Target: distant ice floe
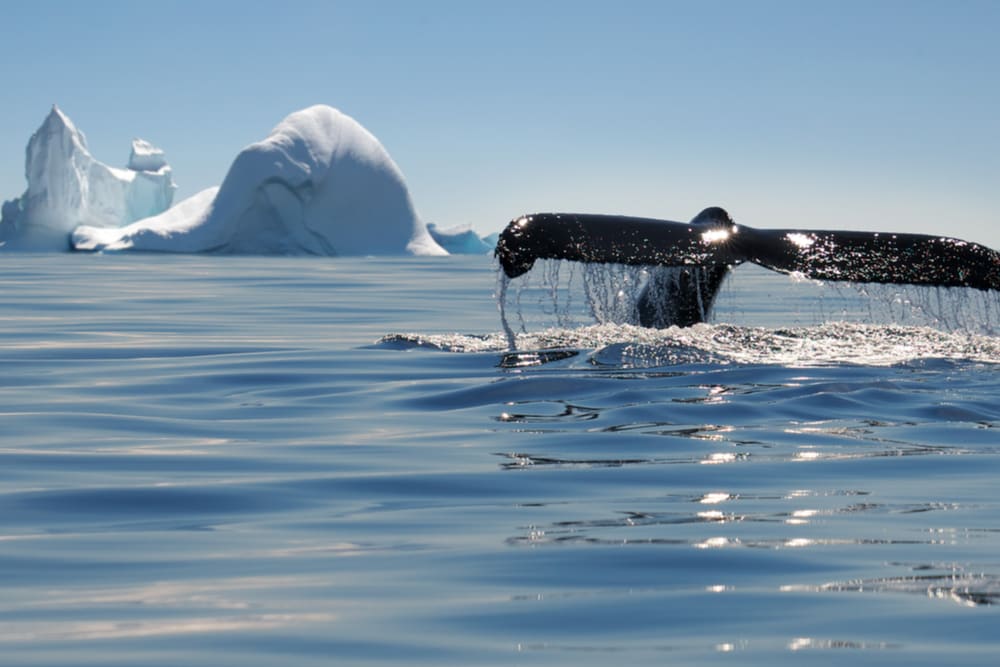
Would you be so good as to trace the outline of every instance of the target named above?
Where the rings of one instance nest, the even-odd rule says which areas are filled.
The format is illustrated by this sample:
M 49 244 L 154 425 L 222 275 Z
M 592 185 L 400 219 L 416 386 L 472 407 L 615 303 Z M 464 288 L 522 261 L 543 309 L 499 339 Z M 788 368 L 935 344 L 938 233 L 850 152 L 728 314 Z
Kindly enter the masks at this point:
M 430 234 L 437 243 L 451 254 L 485 254 L 493 251 L 496 245 L 498 234 L 482 237 L 469 225 L 460 225 L 448 228 L 441 228 L 434 223 L 428 223 L 427 227 Z
M 318 105 L 290 114 L 263 140 L 248 146 L 237 155 L 221 185 L 198 193 L 168 210 L 118 229 L 89 224 L 78 226 L 71 235 L 72 247 L 81 250 L 135 250 L 192 253 L 311 255 L 447 255 L 418 218 L 401 172 L 379 141 L 353 118 L 329 106 Z
M 20 197 L 4 202 L 0 219 L 0 248 L 7 250 L 51 251 L 69 249 L 69 234 L 81 224 L 94 229 L 115 228 L 164 211 L 171 205 L 176 187 L 162 151 L 144 140 L 134 139 L 128 168 L 114 168 L 97 160 L 89 153 L 85 136 L 57 106 L 53 107 L 43 123 L 30 139 L 27 146 L 25 171 L 28 184 L 26 192 Z

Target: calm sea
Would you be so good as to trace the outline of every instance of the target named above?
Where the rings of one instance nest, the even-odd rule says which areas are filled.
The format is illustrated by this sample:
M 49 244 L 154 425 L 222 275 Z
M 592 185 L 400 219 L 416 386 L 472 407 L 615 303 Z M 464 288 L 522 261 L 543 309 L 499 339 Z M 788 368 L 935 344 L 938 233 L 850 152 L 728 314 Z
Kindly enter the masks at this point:
M 4 665 L 456 665 L 801 664 L 996 665 L 1000 655 L 1000 307 L 994 295 L 820 287 L 741 267 L 722 295 L 714 324 L 657 332 L 586 319 L 619 307 L 615 289 L 572 295 L 556 270 L 532 287 L 507 287 L 505 312 L 519 349 L 508 350 L 494 294 L 501 288 L 490 258 L 322 259 L 13 254 L 0 257 L 0 662 Z

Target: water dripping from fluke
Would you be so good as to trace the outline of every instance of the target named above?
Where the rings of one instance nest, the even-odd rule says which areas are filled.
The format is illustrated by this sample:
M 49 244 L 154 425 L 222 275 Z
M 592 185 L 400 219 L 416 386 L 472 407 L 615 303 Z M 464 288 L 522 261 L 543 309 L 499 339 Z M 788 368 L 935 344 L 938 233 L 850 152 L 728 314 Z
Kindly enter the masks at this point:
M 956 330 L 967 317 L 955 317 L 950 306 L 942 303 L 942 290 L 968 288 L 990 294 L 984 309 L 987 333 L 1000 329 L 994 322 L 1000 296 L 1000 253 L 989 248 L 957 239 L 928 235 L 846 231 L 791 230 L 762 230 L 735 223 L 726 210 L 710 206 L 687 223 L 626 216 L 565 213 L 541 213 L 515 218 L 500 235 L 495 252 L 505 278 L 514 279 L 537 270 L 538 260 L 567 261 L 585 265 L 584 289 L 592 315 L 600 322 L 613 321 L 634 323 L 653 328 L 684 327 L 710 320 L 715 297 L 732 268 L 748 262 L 776 272 L 817 281 L 930 288 L 937 298 L 919 299 L 916 306 L 949 330 Z M 590 287 L 601 272 L 591 267 L 619 266 L 620 289 L 611 291 L 611 300 L 601 301 Z M 551 289 L 553 314 L 561 316 L 557 289 Z M 501 311 L 506 309 L 507 284 L 501 292 Z M 543 264 L 542 272 L 548 277 L 553 271 Z

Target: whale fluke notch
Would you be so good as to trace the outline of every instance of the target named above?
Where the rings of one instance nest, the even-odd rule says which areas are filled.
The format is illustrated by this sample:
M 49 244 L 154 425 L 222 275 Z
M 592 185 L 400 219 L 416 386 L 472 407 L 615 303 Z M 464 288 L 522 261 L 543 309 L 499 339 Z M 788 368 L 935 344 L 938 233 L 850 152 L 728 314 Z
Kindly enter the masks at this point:
M 1000 253 L 984 246 L 952 238 L 929 235 L 847 231 L 826 231 L 789 229 L 763 230 L 736 224 L 724 209 L 710 206 L 688 223 L 626 216 L 566 213 L 538 213 L 515 218 L 500 235 L 495 252 L 506 275 L 512 279 L 529 271 L 537 259 L 559 259 L 591 263 L 612 263 L 683 268 L 673 274 L 671 288 L 663 290 L 667 279 L 655 276 L 639 299 L 640 323 L 646 326 L 686 326 L 706 319 L 715 295 L 731 267 L 747 261 L 781 273 L 798 274 L 816 280 L 972 288 L 982 290 L 1000 290 Z M 650 304 L 652 293 L 672 303 Z

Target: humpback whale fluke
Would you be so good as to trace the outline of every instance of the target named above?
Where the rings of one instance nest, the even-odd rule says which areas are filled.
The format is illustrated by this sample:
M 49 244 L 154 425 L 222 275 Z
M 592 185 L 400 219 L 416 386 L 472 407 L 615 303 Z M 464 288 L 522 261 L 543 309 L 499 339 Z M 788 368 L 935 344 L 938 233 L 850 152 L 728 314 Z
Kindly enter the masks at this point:
M 512 279 L 529 271 L 537 259 L 562 259 L 582 262 L 681 267 L 668 278 L 655 271 L 639 301 L 640 323 L 646 326 L 687 326 L 706 319 L 714 297 L 731 267 L 747 261 L 781 273 L 793 273 L 820 280 L 973 288 L 981 290 L 1000 290 L 1000 253 L 984 246 L 952 238 L 917 234 L 781 229 L 764 231 L 735 223 L 724 209 L 710 206 L 687 223 L 616 215 L 542 213 L 523 216 L 512 221 L 499 237 L 495 252 L 506 275 Z

